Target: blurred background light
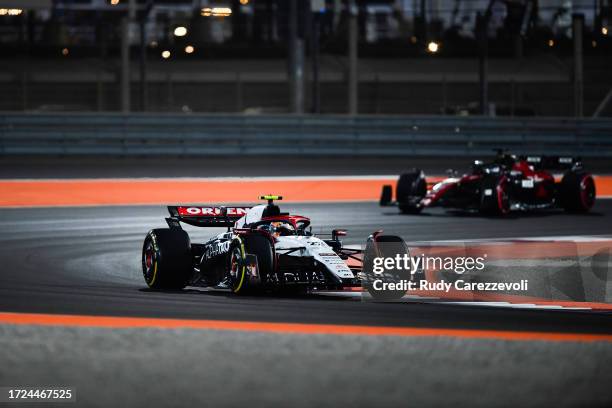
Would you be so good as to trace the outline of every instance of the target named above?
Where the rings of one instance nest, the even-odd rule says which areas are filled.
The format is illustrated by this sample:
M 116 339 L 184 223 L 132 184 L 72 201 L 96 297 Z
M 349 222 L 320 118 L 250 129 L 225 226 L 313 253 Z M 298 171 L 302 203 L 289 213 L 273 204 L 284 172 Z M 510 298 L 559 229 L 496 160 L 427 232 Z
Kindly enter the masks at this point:
M 23 10 L 22 9 L 10 8 L 11 9 L 4 8 L 0 8 L 0 15 L 18 16 L 18 15 L 22 14 Z
M 131 109 L 179 110 L 185 104 L 195 111 L 244 111 L 252 107 L 275 113 L 294 109 L 286 103 L 297 94 L 304 108 L 316 113 L 341 113 L 346 106 L 340 80 L 345 72 L 332 61 L 349 57 L 349 39 L 356 39 L 356 57 L 351 64 L 366 77 L 376 79 L 371 83 L 357 79 L 357 89 L 366 87 L 363 94 L 353 93 L 367 113 L 413 113 L 442 114 L 476 113 L 490 99 L 499 115 L 569 115 L 577 108 L 573 97 L 556 103 L 549 88 L 570 89 L 563 95 L 573 95 L 575 83 L 568 72 L 547 58 L 553 57 L 567 67 L 583 59 L 585 105 L 591 113 L 606 100 L 612 113 L 612 76 L 608 75 L 611 64 L 612 36 L 609 32 L 612 0 L 598 0 L 597 7 L 590 0 L 573 0 L 571 9 L 556 0 L 437 0 L 432 2 L 411 0 L 356 0 L 356 22 L 346 24 L 346 0 L 300 0 L 292 13 L 289 0 L 159 0 L 0 0 L 0 40 L 5 58 L 0 69 L 0 83 L 13 89 L 5 95 L 24 95 L 21 99 L 5 97 L 3 106 L 10 110 L 37 109 L 59 94 L 53 89 L 62 87 L 54 73 L 63 71 L 68 60 L 79 75 L 70 76 L 70 85 L 76 89 L 87 86 L 96 90 L 96 97 L 85 97 L 85 92 L 71 92 L 69 105 L 80 110 L 117 110 L 123 99 L 107 96 L 119 94 L 132 83 L 119 80 L 127 75 L 116 67 L 130 65 L 141 92 L 130 91 L 138 101 L 130 104 Z M 573 15 L 582 15 L 581 56 L 574 56 Z M 175 76 L 192 85 L 193 92 L 176 95 L 172 82 Z M 425 103 L 421 94 L 408 92 L 412 85 L 423 82 L 423 95 L 438 95 Z M 211 83 L 225 90 L 223 99 L 213 94 L 202 95 Z M 477 26 L 478 15 L 487 16 L 485 42 Z M 271 79 L 274 97 L 259 87 L 265 77 Z M 519 76 L 509 68 L 515 62 L 524 67 Z M 478 70 L 475 61 L 491 60 L 484 70 Z M 261 77 L 242 76 L 246 70 L 261 73 Z M 536 98 L 527 98 L 525 94 L 537 86 Z M 227 74 L 220 84 L 217 77 L 219 70 Z M 295 31 L 288 22 L 294 17 L 297 21 Z M 321 93 L 333 93 L 333 97 L 321 98 Z M 146 78 L 165 78 L 162 82 Z M 474 92 L 463 91 L 468 85 Z M 321 77 L 337 79 L 321 81 Z
M 231 8 L 227 7 L 207 7 L 201 9 L 201 15 L 206 17 L 210 16 L 217 17 L 226 17 L 231 16 L 232 12 Z
M 187 28 L 183 26 L 179 26 L 174 29 L 174 35 L 178 37 L 182 37 L 186 35 L 187 35 Z

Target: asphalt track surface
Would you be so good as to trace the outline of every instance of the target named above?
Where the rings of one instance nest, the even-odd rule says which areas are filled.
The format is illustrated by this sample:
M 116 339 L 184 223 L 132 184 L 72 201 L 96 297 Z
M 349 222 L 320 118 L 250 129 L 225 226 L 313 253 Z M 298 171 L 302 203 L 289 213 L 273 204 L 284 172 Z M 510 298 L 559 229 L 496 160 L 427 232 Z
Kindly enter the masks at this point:
M 612 342 L 587 343 L 532 341 L 519 342 L 446 337 L 412 338 L 278 334 L 188 330 L 70 328 L 0 325 L 0 386 L 61 384 L 77 386 L 77 401 L 89 405 L 183 406 L 197 404 L 236 406 L 332 406 L 463 405 L 486 406 L 610 406 L 612 402 Z M 311 323 L 577 333 L 612 333 L 612 315 L 604 312 L 525 310 L 420 303 L 400 304 L 366 303 L 344 298 L 263 296 L 239 298 L 226 293 L 192 290 L 170 293 L 147 291 L 141 275 L 140 253 L 143 236 L 151 228 L 164 226 L 165 207 L 109 207 L 0 209 L 0 311 L 85 315 L 128 316 L 272 322 Z M 612 233 L 612 200 L 600 200 L 590 215 L 578 216 L 555 212 L 500 220 L 434 210 L 421 216 L 402 216 L 394 209 L 381 209 L 374 203 L 286 204 L 282 209 L 312 217 L 315 232 L 341 226 L 351 231 L 346 243 L 361 244 L 368 234 L 379 228 L 412 241 L 559 236 L 604 236 Z M 203 239 L 219 230 L 193 230 L 192 240 Z
M 369 304 L 337 299 L 274 297 L 237 298 L 224 293 L 193 291 L 174 293 L 151 292 L 146 289 L 141 275 L 140 254 L 143 237 L 150 228 L 164 227 L 165 207 L 129 207 L 0 209 L 0 225 L 3 231 L 0 252 L 3 267 L 0 279 L 0 311 L 11 311 L 114 315 L 317 323 L 362 324 L 565 331 L 612 331 L 610 316 L 594 314 L 585 315 L 568 313 L 552 320 L 547 312 L 503 312 L 477 308 L 452 308 L 448 306 L 414 305 L 408 311 L 404 305 Z M 434 211 L 418 216 L 402 216 L 393 208 L 381 209 L 374 203 L 304 204 L 283 205 L 283 210 L 311 216 L 315 232 L 329 232 L 333 228 L 345 228 L 350 231 L 346 244 L 362 244 L 369 234 L 378 229 L 401 236 L 408 241 L 427 241 L 443 238 L 448 240 L 609 234 L 611 230 L 612 200 L 601 200 L 592 214 L 580 216 L 555 213 L 506 219 L 483 218 L 478 216 Z M 223 230 L 189 228 L 193 241 L 203 240 Z

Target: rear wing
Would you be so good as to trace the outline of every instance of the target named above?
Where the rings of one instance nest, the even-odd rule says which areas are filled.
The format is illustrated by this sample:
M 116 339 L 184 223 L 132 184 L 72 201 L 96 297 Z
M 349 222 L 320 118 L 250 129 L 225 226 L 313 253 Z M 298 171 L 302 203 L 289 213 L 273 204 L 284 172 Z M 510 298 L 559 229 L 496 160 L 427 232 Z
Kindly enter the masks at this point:
M 529 155 L 521 156 L 521 157 L 536 169 L 549 170 L 568 170 L 581 165 L 581 157 L 565 156 L 545 156 Z
M 199 227 L 230 227 L 239 219 L 244 216 L 251 207 L 233 206 L 198 205 L 199 206 L 168 206 L 170 217 L 165 219 L 170 227 L 178 227 L 180 222 Z

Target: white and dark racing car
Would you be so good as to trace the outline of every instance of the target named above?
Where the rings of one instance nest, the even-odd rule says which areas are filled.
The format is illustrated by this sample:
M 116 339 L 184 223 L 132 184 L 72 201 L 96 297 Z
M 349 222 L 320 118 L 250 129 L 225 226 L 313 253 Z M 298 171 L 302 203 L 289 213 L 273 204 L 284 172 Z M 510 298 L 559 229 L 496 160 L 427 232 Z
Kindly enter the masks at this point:
M 361 285 L 360 276 L 363 250 L 344 247 L 340 238 L 347 233 L 343 230 L 333 230 L 326 240 L 313 235 L 309 218 L 282 212 L 274 202 L 283 198 L 269 195 L 261 197 L 268 203 L 252 207 L 194 206 L 169 206 L 170 217 L 166 219 L 169 228 L 151 230 L 145 237 L 142 254 L 142 268 L 145 281 L 150 288 L 163 290 L 168 289 L 180 289 L 186 286 L 202 286 L 228 289 L 235 293 L 291 288 L 306 292 L 313 289 L 335 290 Z M 181 223 L 199 227 L 226 227 L 226 231 L 214 236 L 204 243 L 192 243 L 186 231 L 182 229 Z M 375 246 L 377 242 L 402 239 L 398 237 L 384 236 L 378 232 L 368 237 L 368 242 Z

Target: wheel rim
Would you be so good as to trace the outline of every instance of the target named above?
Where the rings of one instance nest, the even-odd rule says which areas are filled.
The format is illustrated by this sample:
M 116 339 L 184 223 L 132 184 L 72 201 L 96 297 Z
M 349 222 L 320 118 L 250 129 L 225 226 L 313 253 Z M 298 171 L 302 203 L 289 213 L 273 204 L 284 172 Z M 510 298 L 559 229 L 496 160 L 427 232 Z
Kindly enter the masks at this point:
M 143 252 L 143 269 L 145 280 L 147 284 L 151 284 L 154 282 L 157 268 L 156 261 L 156 253 L 154 247 L 150 241 L 146 246 Z
M 582 205 L 586 209 L 590 209 L 594 205 L 595 197 L 595 187 L 593 178 L 589 176 L 585 176 L 581 181 L 580 186 L 580 196 Z
M 230 264 L 230 276 L 235 280 L 238 276 L 239 275 L 240 263 L 241 255 L 240 250 L 237 246 L 232 252 Z
M 497 192 L 498 208 L 501 214 L 507 214 L 509 211 L 509 198 L 507 192 L 507 185 L 506 180 L 504 177 L 497 186 L 496 190 Z
M 240 291 L 244 284 L 245 274 L 245 267 L 243 261 L 243 255 L 241 246 L 236 246 L 233 250 L 230 259 L 230 268 L 229 272 L 232 289 L 235 293 Z

